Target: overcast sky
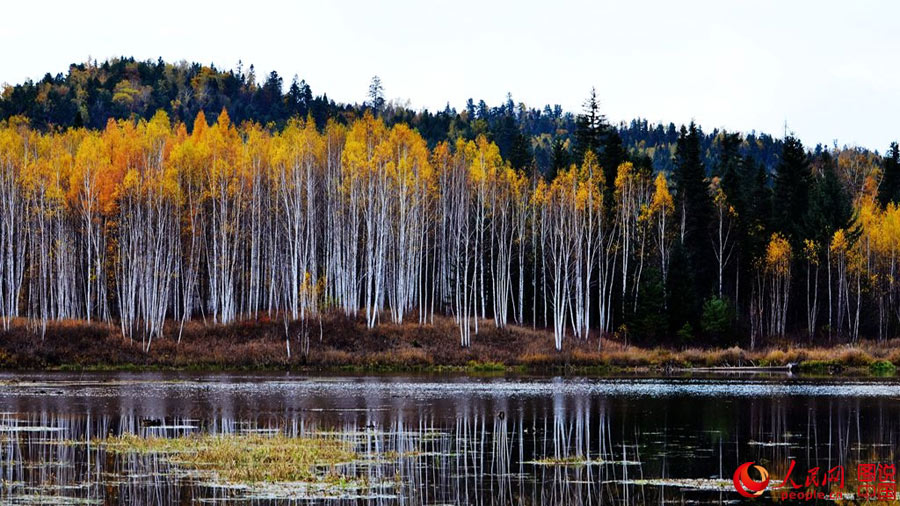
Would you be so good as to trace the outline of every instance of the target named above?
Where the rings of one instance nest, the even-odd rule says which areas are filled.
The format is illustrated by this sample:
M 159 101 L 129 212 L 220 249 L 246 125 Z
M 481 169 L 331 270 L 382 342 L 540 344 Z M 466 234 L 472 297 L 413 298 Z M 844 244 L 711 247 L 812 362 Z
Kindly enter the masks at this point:
M 469 96 L 497 106 L 509 91 L 515 100 L 537 108 L 549 102 L 577 112 L 591 87 L 595 85 L 605 113 L 613 122 L 641 117 L 654 121 L 682 123 L 695 119 L 708 130 L 718 127 L 783 135 L 785 122 L 807 145 L 818 142 L 862 145 L 882 151 L 900 135 L 900 25 L 900 1 L 645 1 L 580 2 L 556 0 L 506 2 L 459 0 L 269 2 L 264 0 L 208 3 L 186 1 L 118 2 L 8 2 L 0 10 L 0 81 L 12 84 L 67 70 L 68 63 L 124 55 L 142 59 L 189 60 L 233 69 L 239 60 L 256 66 L 258 77 L 275 69 L 288 83 L 295 73 L 308 82 L 314 91 L 343 102 L 364 101 L 370 77 L 380 75 L 388 99 L 409 100 L 413 107 L 442 108 L 447 102 L 461 110 Z

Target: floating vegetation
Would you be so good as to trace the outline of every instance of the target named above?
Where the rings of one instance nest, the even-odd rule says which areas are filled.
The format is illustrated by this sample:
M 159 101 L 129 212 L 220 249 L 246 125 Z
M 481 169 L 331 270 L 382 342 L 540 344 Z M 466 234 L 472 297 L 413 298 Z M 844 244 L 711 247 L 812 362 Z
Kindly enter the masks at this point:
M 351 462 L 357 458 L 349 443 L 335 438 L 317 437 L 290 437 L 282 435 L 264 436 L 255 434 L 221 435 L 203 434 L 171 438 L 159 437 L 140 437 L 131 433 L 96 441 L 111 451 L 121 453 L 163 454 L 169 462 L 197 470 L 211 473 L 219 479 L 229 483 L 296 482 L 322 482 L 339 483 L 346 478 L 335 472 L 335 466 Z
M 22 425 L 0 425 L 0 433 L 5 432 L 35 432 L 39 433 L 48 432 L 63 432 L 65 429 L 58 427 L 30 426 Z
M 538 466 L 588 466 L 611 465 L 616 465 L 639 466 L 642 462 L 627 460 L 620 460 L 588 459 L 583 456 L 577 455 L 565 457 L 551 457 L 526 461 L 522 463 Z
M 603 463 L 599 461 L 590 461 L 583 456 L 577 455 L 576 456 L 560 457 L 550 457 L 528 461 L 523 463 L 538 466 L 580 466 Z
M 7 500 L 4 500 L 3 504 L 8 505 L 24 506 L 37 505 L 44 505 L 51 504 L 61 506 L 75 506 L 103 504 L 103 500 L 52 495 L 28 494 L 17 495 Z
M 752 446 L 769 447 L 787 446 L 791 446 L 794 444 L 786 441 L 778 442 L 763 442 L 750 440 L 747 444 Z
M 683 478 L 677 479 L 670 478 L 666 479 L 642 479 L 621 481 L 620 483 L 643 486 L 674 487 L 686 489 L 701 490 L 733 490 L 734 485 L 731 480 L 715 479 L 703 479 Z
M 385 492 L 396 487 L 394 482 L 372 483 L 367 483 L 359 480 L 328 483 L 289 482 L 285 483 L 263 483 L 246 489 L 246 498 L 256 500 L 295 499 L 307 499 L 317 497 L 326 497 L 352 500 L 361 499 L 394 499 L 398 495 Z
M 885 413 L 895 420 L 898 381 L 872 380 L 865 386 L 875 393 L 839 399 L 822 390 L 833 382 L 711 384 L 705 381 L 679 380 L 663 384 L 655 380 L 613 381 L 492 379 L 439 381 L 431 376 L 390 381 L 251 376 L 223 378 L 209 390 L 194 388 L 193 383 L 135 385 L 129 380 L 108 389 L 66 385 L 63 398 L 44 399 L 10 385 L 0 399 L 0 505 L 245 504 L 259 506 L 313 504 L 348 505 L 510 503 L 586 506 L 614 498 L 617 504 L 715 504 L 740 500 L 730 480 L 735 465 L 752 459 L 780 477 L 790 458 L 797 458 L 796 480 L 814 467 L 894 462 L 898 428 L 878 416 Z M 706 393 L 693 393 L 694 388 L 718 388 L 722 398 L 712 402 Z M 756 389 L 783 389 L 784 395 L 757 397 Z

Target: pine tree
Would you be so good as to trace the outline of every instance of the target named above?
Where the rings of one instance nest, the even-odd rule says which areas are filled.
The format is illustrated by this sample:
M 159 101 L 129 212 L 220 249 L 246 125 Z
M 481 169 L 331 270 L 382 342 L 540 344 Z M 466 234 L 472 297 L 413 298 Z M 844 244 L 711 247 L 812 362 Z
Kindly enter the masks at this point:
M 619 165 L 626 161 L 626 155 L 621 138 L 616 130 L 606 125 L 601 132 L 601 141 L 602 151 L 599 156 L 600 164 L 604 171 L 604 176 L 607 181 L 614 181 L 616 176 Z M 608 193 L 607 197 L 611 198 L 613 193 Z
M 836 230 L 848 228 L 851 223 L 853 212 L 850 198 L 837 176 L 834 160 L 828 151 L 821 154 L 821 166 L 820 173 L 815 182 L 806 219 L 806 224 L 810 238 L 821 244 L 827 244 Z
M 808 209 L 811 175 L 807 154 L 800 140 L 790 134 L 784 141 L 782 154 L 776 168 L 774 188 L 773 216 L 777 231 L 783 233 L 790 241 L 795 250 L 799 250 L 801 241 L 806 238 L 803 222 Z
M 735 209 L 739 217 L 743 215 L 745 196 L 743 190 L 741 167 L 741 158 L 739 152 L 742 137 L 737 133 L 728 133 L 723 131 L 720 143 L 720 149 L 716 165 L 716 173 L 722 180 L 722 189 L 728 200 Z
M 583 113 L 577 116 L 574 135 L 575 145 L 573 151 L 574 160 L 583 160 L 586 152 L 591 151 L 597 154 L 599 159 L 605 132 L 609 128 L 604 115 L 599 112 L 599 102 L 596 95 L 596 89 L 592 88 L 589 97 L 585 102 Z M 613 180 L 618 165 L 612 168 Z M 604 170 L 608 170 L 605 166 Z
M 674 161 L 675 169 L 675 179 L 677 187 L 676 214 L 681 223 L 681 241 L 688 263 L 694 274 L 695 293 L 700 297 L 710 293 L 714 277 L 712 251 L 710 244 L 710 222 L 713 211 L 703 164 L 700 142 L 701 133 L 693 121 L 688 128 L 682 126 L 677 143 L 677 149 Z
M 552 181 L 556 176 L 560 172 L 567 169 L 571 163 L 571 157 L 567 147 L 567 143 L 563 141 L 559 136 L 553 142 L 552 146 L 550 170 L 548 172 L 545 177 L 548 181 Z
M 375 116 L 378 116 L 382 111 L 385 103 L 383 86 L 379 76 L 375 75 L 370 82 L 368 95 L 369 99 L 368 105 L 373 109 Z
M 531 145 L 529 137 L 522 133 L 520 130 L 516 129 L 512 139 L 512 143 L 510 147 L 509 160 L 512 167 L 518 170 L 522 170 L 528 175 L 530 175 L 533 159 Z
M 675 241 L 672 251 L 666 290 L 667 298 L 666 305 L 670 335 L 676 333 L 687 324 L 697 328 L 699 323 L 698 300 L 695 290 L 695 281 L 685 247 L 681 242 Z
M 641 280 L 640 296 L 635 312 L 631 315 L 628 327 L 641 343 L 655 343 L 666 334 L 668 326 L 667 318 L 666 297 L 662 278 L 658 268 L 649 268 Z
M 312 98 L 310 90 L 304 81 L 298 81 L 298 78 L 295 74 L 288 92 L 284 98 L 286 107 L 289 115 L 295 117 L 305 118 L 309 111 L 309 104 Z
M 890 202 L 895 202 L 900 201 L 900 149 L 897 142 L 893 142 L 890 146 L 889 150 L 883 161 L 883 177 L 879 186 L 878 199 L 882 206 L 886 206 Z

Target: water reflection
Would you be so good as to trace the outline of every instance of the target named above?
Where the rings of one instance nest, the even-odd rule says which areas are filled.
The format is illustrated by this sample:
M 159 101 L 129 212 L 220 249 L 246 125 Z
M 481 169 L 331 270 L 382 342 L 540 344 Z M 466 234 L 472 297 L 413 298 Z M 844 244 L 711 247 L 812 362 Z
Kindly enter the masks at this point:
M 857 462 L 895 463 L 900 414 L 896 383 L 856 383 L 841 386 L 799 382 L 738 382 L 714 383 L 718 396 L 694 394 L 705 381 L 685 380 L 608 380 L 424 378 L 316 378 L 221 376 L 208 380 L 168 375 L 19 376 L 0 390 L 0 498 L 6 504 L 370 504 L 579 505 L 720 502 L 740 499 L 730 483 L 736 466 L 750 460 L 767 467 L 776 484 L 786 475 L 790 460 L 796 461 L 795 479 L 801 481 L 809 468 L 844 466 L 848 473 L 848 493 Z M 350 482 L 365 485 L 337 490 L 298 486 L 243 487 L 221 483 L 169 461 L 164 455 L 108 452 L 102 439 L 123 434 L 172 437 L 198 433 L 231 434 L 257 433 L 340 438 L 352 445 L 360 458 L 336 470 Z M 853 396 L 833 396 L 831 388 L 845 388 Z

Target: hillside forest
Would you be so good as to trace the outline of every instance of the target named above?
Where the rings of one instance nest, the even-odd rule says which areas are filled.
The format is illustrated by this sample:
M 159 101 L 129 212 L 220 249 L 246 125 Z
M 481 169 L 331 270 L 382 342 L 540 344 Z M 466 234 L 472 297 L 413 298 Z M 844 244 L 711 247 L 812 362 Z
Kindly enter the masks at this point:
M 156 338 L 181 339 L 181 334 L 162 331 L 195 319 L 223 325 L 264 316 L 290 323 L 337 312 L 373 327 L 383 323 L 428 325 L 438 316 L 454 320 L 463 348 L 477 338 L 481 325 L 547 328 L 557 350 L 571 340 L 616 336 L 632 342 L 666 346 L 701 345 L 758 347 L 772 340 L 824 344 L 890 339 L 900 330 L 900 282 L 896 279 L 900 244 L 900 150 L 895 142 L 884 154 L 862 147 L 805 146 L 789 131 L 780 140 L 765 134 L 702 130 L 699 125 L 654 125 L 642 120 L 610 125 L 593 90 L 577 114 L 552 105 L 536 110 L 509 100 L 496 108 L 470 99 L 464 110 L 418 111 L 385 99 L 381 81 L 375 77 L 362 104 L 337 104 L 296 78 L 288 88 L 274 71 L 259 84 L 252 68 L 222 71 L 212 66 L 119 59 L 72 65 L 67 73 L 4 88 L 0 100 L 0 312 L 4 329 L 21 320 L 41 335 L 53 321 L 106 321 L 148 349 Z

